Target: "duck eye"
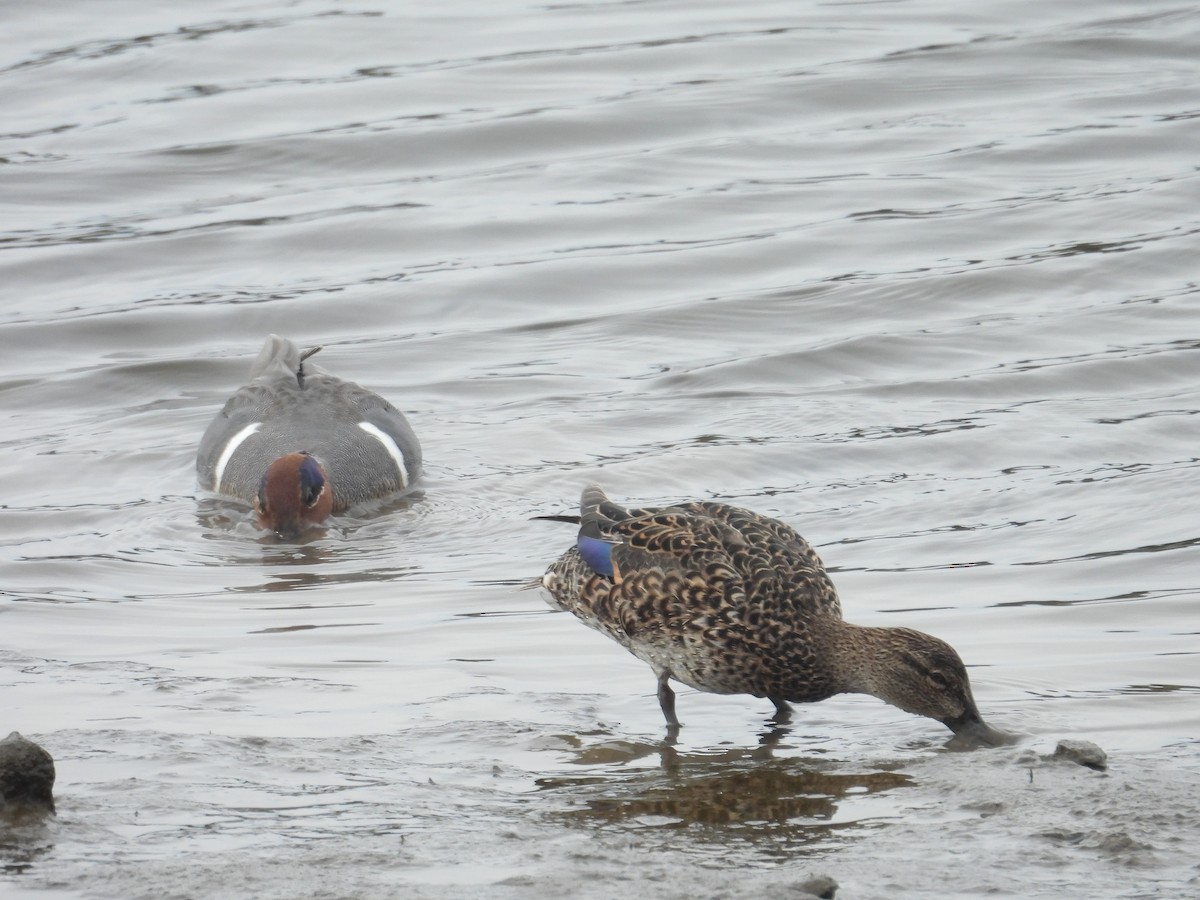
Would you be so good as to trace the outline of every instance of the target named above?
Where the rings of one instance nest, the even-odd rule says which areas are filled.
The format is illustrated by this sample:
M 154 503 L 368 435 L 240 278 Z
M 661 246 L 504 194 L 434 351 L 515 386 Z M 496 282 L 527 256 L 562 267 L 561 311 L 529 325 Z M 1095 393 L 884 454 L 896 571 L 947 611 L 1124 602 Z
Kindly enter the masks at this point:
M 927 676 L 932 683 L 939 688 L 944 689 L 949 686 L 949 681 L 941 672 L 930 672 Z
M 301 500 L 304 505 L 310 507 L 316 504 L 323 488 L 323 484 L 316 485 L 312 484 L 304 484 L 301 490 Z

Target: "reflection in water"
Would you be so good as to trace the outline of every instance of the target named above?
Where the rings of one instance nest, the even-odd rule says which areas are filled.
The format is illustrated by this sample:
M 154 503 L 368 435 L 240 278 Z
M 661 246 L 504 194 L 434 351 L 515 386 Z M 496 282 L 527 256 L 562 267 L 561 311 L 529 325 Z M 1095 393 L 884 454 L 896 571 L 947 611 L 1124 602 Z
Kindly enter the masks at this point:
M 602 767 L 600 771 L 578 776 L 548 776 L 535 781 L 541 790 L 570 791 L 582 804 L 561 814 L 574 824 L 594 823 L 642 828 L 685 828 L 691 826 L 734 826 L 740 838 L 807 843 L 825 836 L 831 826 L 848 824 L 862 817 L 839 814 L 839 808 L 850 800 L 913 784 L 910 776 L 892 771 L 849 773 L 822 771 L 829 764 L 811 759 L 776 759 L 771 755 L 788 729 L 774 728 L 765 731 L 758 747 L 719 748 L 698 752 L 678 752 L 671 738 L 657 744 L 612 739 L 585 746 L 577 736 L 562 736 L 563 740 L 577 747 L 572 761 L 580 765 Z M 658 755 L 658 769 L 624 768 L 629 762 Z M 714 840 L 728 841 L 730 832 L 723 830 L 714 834 Z
M 724 762 L 700 755 L 650 773 L 643 770 L 619 776 L 576 778 L 543 778 L 537 784 L 544 789 L 572 789 L 582 795 L 582 806 L 562 814 L 571 822 L 642 827 L 739 826 L 739 836 L 812 840 L 823 836 L 837 817 L 839 806 L 848 798 L 879 793 L 912 784 L 910 776 L 888 771 L 848 774 L 813 771 L 811 761 L 783 760 L 751 765 Z M 723 831 L 716 835 L 723 840 L 730 835 Z
M 0 872 L 8 874 L 19 874 L 34 867 L 40 859 L 55 847 L 52 835 L 54 824 L 42 811 L 24 809 L 13 814 L 6 813 L 0 814 Z

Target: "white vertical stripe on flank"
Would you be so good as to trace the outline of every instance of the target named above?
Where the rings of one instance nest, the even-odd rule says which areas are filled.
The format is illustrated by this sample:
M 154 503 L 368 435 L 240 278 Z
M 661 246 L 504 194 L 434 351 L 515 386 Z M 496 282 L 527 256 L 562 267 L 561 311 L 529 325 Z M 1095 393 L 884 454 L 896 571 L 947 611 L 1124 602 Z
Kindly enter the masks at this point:
M 214 473 L 213 489 L 219 492 L 224 471 L 237 448 L 249 437 L 259 429 L 262 423 L 256 422 L 243 428 L 232 437 L 226 445 L 217 461 Z
M 408 486 L 410 477 L 406 460 L 403 453 L 393 438 L 372 423 L 366 422 L 359 422 L 358 427 L 375 438 L 382 444 L 394 461 L 399 471 L 402 489 Z

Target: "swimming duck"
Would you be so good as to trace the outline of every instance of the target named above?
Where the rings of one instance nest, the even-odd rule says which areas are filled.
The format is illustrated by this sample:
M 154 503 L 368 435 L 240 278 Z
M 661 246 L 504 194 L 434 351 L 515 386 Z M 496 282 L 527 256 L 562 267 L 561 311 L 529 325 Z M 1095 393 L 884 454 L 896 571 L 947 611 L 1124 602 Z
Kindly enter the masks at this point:
M 658 680 L 658 699 L 669 727 L 679 727 L 671 678 L 699 690 L 721 694 L 746 693 L 773 701 L 779 722 L 788 720 L 791 702 L 809 703 L 847 692 L 871 694 L 907 712 L 933 718 L 972 743 L 995 746 L 1007 737 L 984 723 L 975 704 L 964 665 L 953 647 L 935 637 L 907 628 L 857 626 L 843 620 L 837 592 L 815 550 L 784 522 L 718 502 L 696 501 L 663 508 L 626 509 L 609 500 L 601 488 L 592 484 L 582 492 L 578 541 L 553 563 L 541 580 L 555 607 L 571 612 L 589 626 L 609 636 L 651 666 Z
M 199 487 L 243 500 L 254 507 L 259 524 L 285 538 L 294 538 L 306 528 L 364 501 L 385 497 L 406 490 L 420 473 L 421 448 L 405 417 L 382 397 L 354 383 L 340 379 L 307 362 L 321 347 L 301 352 L 293 342 L 272 333 L 267 339 L 251 370 L 251 381 L 237 391 L 210 424 L 201 439 L 197 460 Z

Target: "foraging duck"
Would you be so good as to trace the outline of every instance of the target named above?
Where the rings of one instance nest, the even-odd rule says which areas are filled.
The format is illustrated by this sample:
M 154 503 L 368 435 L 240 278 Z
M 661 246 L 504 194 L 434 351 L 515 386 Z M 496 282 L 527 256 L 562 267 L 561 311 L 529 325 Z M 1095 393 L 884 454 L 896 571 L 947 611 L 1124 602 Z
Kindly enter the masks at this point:
M 269 335 L 251 370 L 251 381 L 233 394 L 205 431 L 199 446 L 197 465 L 200 486 L 253 504 L 259 524 L 285 538 L 294 538 L 303 530 L 364 501 L 385 497 L 406 490 L 420 473 L 421 448 L 405 417 L 382 397 L 354 383 L 339 378 L 307 362 L 321 347 L 300 352 L 293 342 L 274 334 Z
M 907 628 L 858 626 L 843 620 L 836 590 L 815 550 L 784 522 L 718 502 L 696 501 L 663 508 L 626 509 L 609 500 L 601 488 L 592 484 L 582 492 L 578 542 L 553 563 L 541 580 L 556 607 L 573 613 L 586 624 L 612 638 L 652 667 L 658 681 L 658 699 L 668 725 L 676 729 L 675 696 L 667 681 L 673 678 L 700 691 L 722 694 L 744 693 L 772 700 L 780 722 L 790 716 L 789 702 L 811 703 L 847 692 L 871 694 L 905 711 L 935 719 L 973 743 L 995 746 L 1007 737 L 984 723 L 973 700 L 967 672 L 956 650 L 938 638 Z

